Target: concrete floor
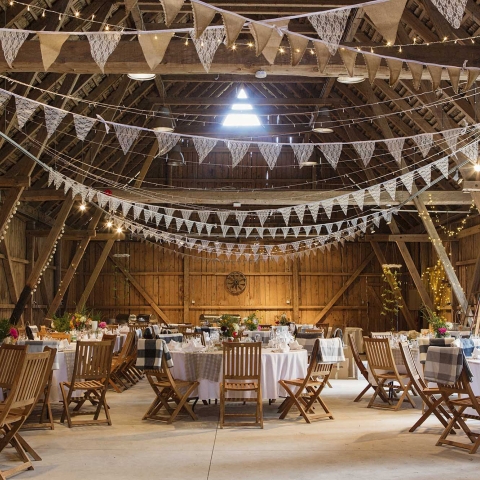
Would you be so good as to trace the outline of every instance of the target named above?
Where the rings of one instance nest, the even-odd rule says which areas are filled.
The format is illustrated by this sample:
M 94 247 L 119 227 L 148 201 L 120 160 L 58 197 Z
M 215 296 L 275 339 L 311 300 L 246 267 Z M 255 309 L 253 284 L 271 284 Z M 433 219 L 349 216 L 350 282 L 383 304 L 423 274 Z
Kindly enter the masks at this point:
M 34 463 L 35 470 L 22 473 L 15 478 L 23 479 L 74 480 L 152 479 L 156 478 L 209 480 L 264 479 L 284 480 L 341 479 L 369 480 L 378 479 L 477 479 L 480 465 L 480 453 L 473 455 L 448 447 L 436 447 L 435 443 L 441 432 L 438 421 L 431 419 L 416 433 L 408 433 L 408 429 L 418 418 L 420 411 L 406 406 L 398 413 L 366 408 L 367 400 L 357 403 L 351 401 L 365 385 L 365 381 L 345 380 L 332 380 L 333 389 L 327 389 L 323 396 L 335 416 L 335 420 L 322 420 L 309 425 L 302 420 L 291 416 L 285 421 L 278 420 L 275 406 L 265 406 L 265 430 L 246 428 L 218 429 L 218 405 L 197 405 L 198 423 L 183 419 L 170 425 L 140 419 L 154 396 L 144 380 L 123 394 L 108 393 L 113 426 L 92 426 L 69 429 L 58 423 L 54 431 L 36 431 L 24 432 L 24 436 L 44 459 Z M 0 455 L 0 468 L 10 465 L 14 455 L 10 448 Z

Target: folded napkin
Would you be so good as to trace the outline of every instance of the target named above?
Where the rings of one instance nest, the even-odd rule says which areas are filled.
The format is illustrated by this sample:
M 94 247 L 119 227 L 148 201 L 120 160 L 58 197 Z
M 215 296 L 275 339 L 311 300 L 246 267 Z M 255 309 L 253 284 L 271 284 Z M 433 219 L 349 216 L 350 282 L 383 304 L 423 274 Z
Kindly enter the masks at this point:
M 62 349 L 68 349 L 69 345 L 69 343 L 67 339 L 64 339 L 60 341 L 59 348 Z
M 168 344 L 169 350 L 172 351 L 176 351 L 181 350 L 182 346 L 182 344 L 181 343 L 174 340 L 171 340 Z
M 302 345 L 300 345 L 296 339 L 289 344 L 290 348 L 290 349 L 295 350 L 301 349 L 303 348 Z
M 343 343 L 340 338 L 336 338 L 326 339 L 320 338 L 319 340 L 320 346 L 317 357 L 317 361 L 321 363 L 336 363 L 344 361 L 345 359 L 343 348 Z

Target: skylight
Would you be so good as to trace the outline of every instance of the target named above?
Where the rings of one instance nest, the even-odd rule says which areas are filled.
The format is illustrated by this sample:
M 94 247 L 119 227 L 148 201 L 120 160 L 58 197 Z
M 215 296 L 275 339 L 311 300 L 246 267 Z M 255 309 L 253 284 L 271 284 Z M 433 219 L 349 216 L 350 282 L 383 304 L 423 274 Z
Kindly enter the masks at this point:
M 246 103 L 233 103 L 230 109 L 236 113 L 229 113 L 226 117 L 223 123 L 224 126 L 242 127 L 259 126 L 261 125 L 260 121 L 257 115 L 253 113 L 242 113 L 249 111 L 249 112 L 253 110 L 253 105 Z M 242 87 L 238 93 L 236 99 L 247 99 L 248 97 L 244 89 Z

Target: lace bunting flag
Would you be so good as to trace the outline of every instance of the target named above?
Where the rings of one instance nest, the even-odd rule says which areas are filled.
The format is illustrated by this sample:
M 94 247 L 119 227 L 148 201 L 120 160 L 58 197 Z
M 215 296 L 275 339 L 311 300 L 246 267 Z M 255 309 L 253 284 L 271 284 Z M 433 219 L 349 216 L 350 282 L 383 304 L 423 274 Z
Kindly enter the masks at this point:
M 217 211 L 216 214 L 219 219 L 222 226 L 226 223 L 225 222 L 230 214 L 230 212 L 228 211 Z
M 122 32 L 118 31 L 113 32 L 103 33 L 102 32 L 88 33 L 86 35 L 90 45 L 91 54 L 93 59 L 101 69 L 102 73 L 104 73 L 104 69 L 106 62 L 117 46 L 122 36 Z
M 329 219 L 331 218 L 331 216 L 333 208 L 333 198 L 328 199 L 324 200 L 321 203 L 324 210 L 326 214 Z
M 336 199 L 338 203 L 345 215 L 347 214 L 349 202 L 349 194 L 345 194 L 345 195 L 340 196 Z
M 232 157 L 232 167 L 237 166 L 241 161 L 249 149 L 250 143 L 246 142 L 226 141 L 226 145 L 230 152 Z
M 442 132 L 442 135 L 449 148 L 453 151 L 451 152 L 456 152 L 457 146 L 457 140 L 463 129 L 459 128 L 457 129 L 453 129 L 448 131 Z
M 22 46 L 29 34 L 30 33 L 25 31 L 11 30 L 4 30 L 0 32 L 0 40 L 4 54 L 5 59 L 10 68 L 12 68 L 12 64 L 16 57 L 21 46 Z
M 242 227 L 247 216 L 248 215 L 247 212 L 242 211 L 239 211 L 235 212 L 236 219 L 239 226 L 240 227 Z
M 207 156 L 213 149 L 217 143 L 217 140 L 208 138 L 200 137 L 194 137 L 193 142 L 199 158 L 199 164 L 201 164 Z
M 314 144 L 310 143 L 292 143 L 291 146 L 294 152 L 294 154 L 301 168 L 305 162 L 310 158 L 313 152 L 314 148 Z
M 207 223 L 211 212 L 206 210 L 198 210 L 197 213 L 199 217 L 201 222 L 205 224 Z
M 329 162 L 333 169 L 336 169 L 341 155 L 342 149 L 342 144 L 338 143 L 333 143 L 331 144 L 323 144 L 319 145 L 320 150 L 323 154 L 328 162 Z
M 1 90 L 0 91 L 0 108 L 4 106 L 5 103 L 9 100 L 11 96 L 8 92 Z
M 159 150 L 158 155 L 163 155 L 170 151 L 178 142 L 181 136 L 177 134 L 166 133 L 162 132 L 155 132 L 159 146 Z
M 381 193 L 380 189 L 380 185 L 375 185 L 369 188 L 368 187 L 368 192 L 369 192 L 373 199 L 376 203 L 378 206 L 380 203 L 380 197 Z
M 353 145 L 355 149 L 360 156 L 362 160 L 365 167 L 368 165 L 374 152 L 375 146 L 375 142 L 366 141 L 368 142 L 364 142 L 354 143 Z
M 306 206 L 307 205 L 301 204 L 293 207 L 294 210 L 301 224 L 303 224 L 304 217 Z
M 414 136 L 413 139 L 417 145 L 423 157 L 425 158 L 428 154 L 433 144 L 433 134 L 431 133 L 425 133 L 427 134 L 422 134 Z
M 197 40 L 194 29 L 190 30 L 190 35 L 195 46 L 197 53 L 202 64 L 207 73 L 209 72 L 215 53 L 225 37 L 225 29 L 216 27 L 208 27 L 200 36 Z
M 28 99 L 23 97 L 15 96 L 16 109 L 18 125 L 21 130 L 25 124 L 31 116 L 38 106 L 38 103 L 32 101 Z
M 399 177 L 401 178 L 400 179 L 407 189 L 410 195 L 412 193 L 414 177 L 414 172 L 409 172 Z
M 417 170 L 420 175 L 424 180 L 427 185 L 429 185 L 431 182 L 431 165 L 426 165 L 421 167 Z
M 262 155 L 266 161 L 268 165 L 271 170 L 275 167 L 278 157 L 281 151 L 282 145 L 271 143 L 258 143 L 258 147 Z
M 278 209 L 278 211 L 282 214 L 285 224 L 288 225 L 290 216 L 291 214 L 291 207 L 285 207 L 281 209 Z
M 321 39 L 327 43 L 327 47 L 331 55 L 335 55 L 344 32 L 347 21 L 351 10 L 348 7 L 347 9 L 330 11 L 315 15 L 308 16 L 308 19 Z
M 74 124 L 77 137 L 79 140 L 84 141 L 93 126 L 96 121 L 95 119 L 74 114 Z
M 436 6 L 439 11 L 450 24 L 456 29 L 460 28 L 461 22 L 463 18 L 465 11 L 467 0 L 432 0 L 432 3 Z
M 476 140 L 461 148 L 461 151 L 469 158 L 472 163 L 477 163 L 478 153 L 479 149 L 478 148 L 478 141 Z
M 311 214 L 313 218 L 313 221 L 316 222 L 317 220 L 319 210 L 320 206 L 320 202 L 316 202 L 312 204 L 308 204 L 308 207 Z
M 63 119 L 66 116 L 67 112 L 63 110 L 58 109 L 49 107 L 45 105 L 44 107 L 45 121 L 47 132 L 47 138 L 50 138 L 56 130 Z
M 124 154 L 127 154 L 130 148 L 138 137 L 141 130 L 123 125 L 118 124 L 114 124 L 114 128 L 116 133 L 117 138 L 119 142 Z
M 396 179 L 392 179 L 383 183 L 383 186 L 386 191 L 392 199 L 393 200 L 395 200 L 396 188 Z
M 389 152 L 394 158 L 398 165 L 402 164 L 401 163 L 402 156 L 402 152 L 404 145 L 405 139 L 403 138 L 395 138 L 393 139 L 385 140 L 384 142 Z
M 433 163 L 442 174 L 445 178 L 448 178 L 449 170 L 449 164 L 448 157 L 443 157 L 443 158 Z
M 262 227 L 270 214 L 270 212 L 268 211 L 260 210 L 262 211 L 257 211 L 256 213 L 258 217 Z

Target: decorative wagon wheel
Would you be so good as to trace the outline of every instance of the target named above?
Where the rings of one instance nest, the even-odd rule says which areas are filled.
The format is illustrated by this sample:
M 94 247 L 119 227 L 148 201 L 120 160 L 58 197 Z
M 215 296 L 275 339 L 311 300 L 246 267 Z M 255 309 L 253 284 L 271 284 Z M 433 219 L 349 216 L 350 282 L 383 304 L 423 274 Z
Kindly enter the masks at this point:
M 226 282 L 226 287 L 229 292 L 234 295 L 238 295 L 244 291 L 246 287 L 247 280 L 244 274 L 240 272 L 236 271 L 227 275 Z

